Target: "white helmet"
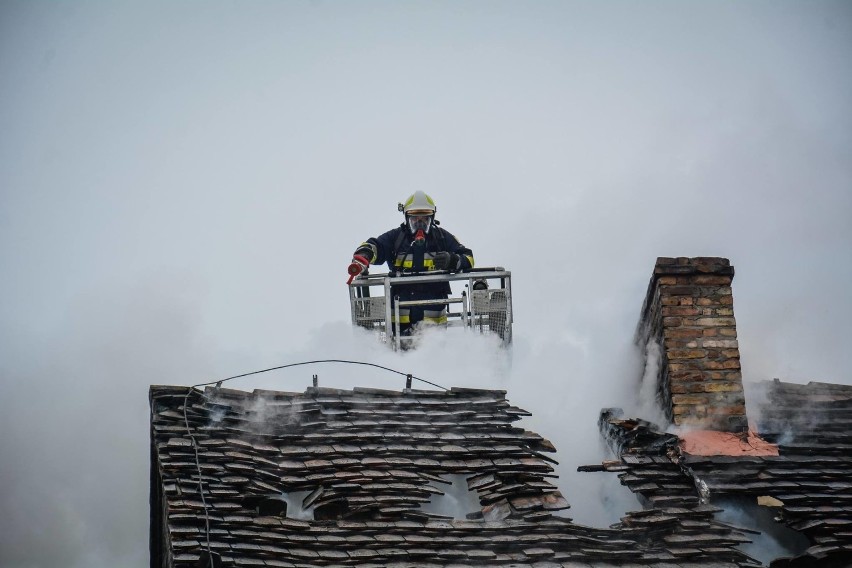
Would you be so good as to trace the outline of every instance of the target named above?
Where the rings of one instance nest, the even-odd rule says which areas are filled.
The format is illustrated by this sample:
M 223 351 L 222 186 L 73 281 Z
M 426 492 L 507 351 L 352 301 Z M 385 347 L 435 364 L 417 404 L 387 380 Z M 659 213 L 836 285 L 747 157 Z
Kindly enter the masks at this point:
M 407 199 L 404 204 L 400 204 L 400 210 L 404 212 L 406 220 L 412 233 L 422 230 L 426 233 L 428 233 L 434 220 L 434 216 L 436 211 L 436 207 L 432 198 L 424 192 L 418 190 Z

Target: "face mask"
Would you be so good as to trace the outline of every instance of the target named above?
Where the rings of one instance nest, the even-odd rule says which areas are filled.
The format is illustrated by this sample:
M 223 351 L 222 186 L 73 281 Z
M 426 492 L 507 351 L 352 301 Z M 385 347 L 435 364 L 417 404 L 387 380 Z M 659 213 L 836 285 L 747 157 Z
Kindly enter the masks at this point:
M 431 226 L 432 216 L 424 215 L 412 215 L 408 217 L 408 222 L 411 232 L 415 234 L 419 231 L 423 231 L 424 233 L 428 233 Z

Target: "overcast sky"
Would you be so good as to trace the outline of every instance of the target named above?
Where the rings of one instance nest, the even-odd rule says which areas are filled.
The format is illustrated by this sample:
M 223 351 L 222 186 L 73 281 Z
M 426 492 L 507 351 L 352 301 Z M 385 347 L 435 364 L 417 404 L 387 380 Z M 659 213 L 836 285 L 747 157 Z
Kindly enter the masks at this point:
M 852 73 L 852 4 L 846 1 L 662 2 L 328 2 L 0 1 L 0 540 L 0 564 L 10 568 L 147 566 L 148 486 L 148 384 L 190 384 L 306 359 L 348 357 L 380 363 L 450 386 L 506 388 L 510 400 L 535 414 L 524 423 L 557 443 L 563 491 L 578 522 L 612 523 L 612 512 L 602 510 L 600 492 L 618 494 L 619 485 L 575 469 L 603 458 L 594 423 L 601 406 L 633 406 L 642 363 L 630 341 L 656 256 L 726 256 L 735 266 L 734 297 L 745 378 L 852 383 Z M 511 355 L 480 338 L 439 335 L 416 353 L 394 354 L 349 328 L 345 269 L 357 244 L 400 223 L 396 203 L 419 188 L 433 195 L 443 225 L 474 251 L 478 265 L 512 269 L 517 323 Z M 249 378 L 231 386 L 302 391 L 316 372 L 326 386 L 402 388 L 397 376 L 329 366 Z

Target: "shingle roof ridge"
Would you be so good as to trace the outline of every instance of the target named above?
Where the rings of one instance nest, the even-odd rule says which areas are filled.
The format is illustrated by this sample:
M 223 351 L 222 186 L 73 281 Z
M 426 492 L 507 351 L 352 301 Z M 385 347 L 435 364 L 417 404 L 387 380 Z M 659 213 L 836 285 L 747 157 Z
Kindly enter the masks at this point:
M 407 389 L 395 390 L 356 386 L 351 389 L 344 389 L 328 387 L 318 387 L 308 386 L 304 392 L 284 391 L 269 389 L 255 389 L 251 391 L 224 387 L 207 386 L 203 392 L 208 395 L 213 394 L 225 398 L 288 398 L 309 397 L 320 395 L 357 396 L 366 394 L 379 396 L 414 397 L 419 396 L 445 398 L 470 398 L 478 396 L 489 396 L 501 401 L 505 400 L 506 390 L 463 387 L 452 387 L 446 391 L 419 389 Z M 154 395 L 185 394 L 189 387 L 181 387 L 162 385 L 151 385 L 150 392 Z M 527 413 L 524 409 L 513 407 L 519 411 Z
M 778 378 L 761 382 L 773 388 L 779 388 L 790 391 L 811 392 L 820 389 L 827 391 L 832 391 L 848 393 L 852 394 L 852 385 L 848 385 L 818 381 L 810 381 L 806 383 L 785 382 Z

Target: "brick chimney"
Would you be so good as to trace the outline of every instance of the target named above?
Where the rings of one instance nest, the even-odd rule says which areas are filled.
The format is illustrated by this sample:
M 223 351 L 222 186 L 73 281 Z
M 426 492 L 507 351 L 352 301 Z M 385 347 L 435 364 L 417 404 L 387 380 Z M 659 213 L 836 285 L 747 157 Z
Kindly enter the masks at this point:
M 656 262 L 643 306 L 636 337 L 637 343 L 644 347 L 650 339 L 661 346 L 661 357 L 657 382 L 657 393 L 664 410 L 673 424 L 738 433 L 748 430 L 731 286 L 734 270 L 728 259 L 715 257 L 677 258 L 659 257 Z

